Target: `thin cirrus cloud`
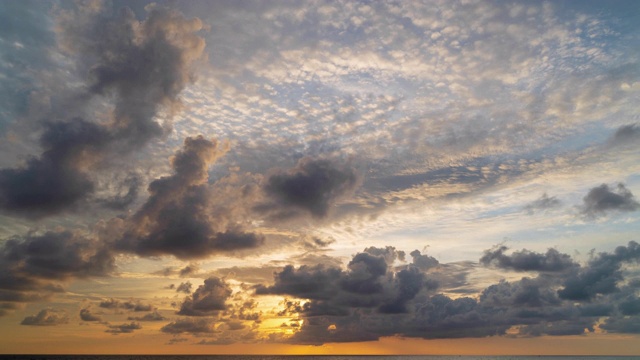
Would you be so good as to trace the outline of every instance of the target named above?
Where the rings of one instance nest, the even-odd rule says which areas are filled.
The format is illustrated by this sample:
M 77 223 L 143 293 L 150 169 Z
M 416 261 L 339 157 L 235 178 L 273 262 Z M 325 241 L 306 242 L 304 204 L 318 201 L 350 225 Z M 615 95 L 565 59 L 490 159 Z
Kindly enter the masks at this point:
M 8 351 L 21 352 L 37 337 L 45 342 L 34 352 L 45 352 L 48 344 L 42 329 L 66 335 L 87 331 L 87 342 L 77 346 L 80 353 L 108 335 L 110 344 L 126 344 L 134 336 L 142 349 L 187 353 L 204 348 L 259 352 L 265 346 L 362 342 L 406 338 L 421 342 L 447 338 L 464 348 L 468 338 L 532 340 L 525 352 L 535 353 L 547 339 L 563 335 L 573 351 L 585 341 L 625 334 L 623 350 L 632 353 L 638 328 L 638 173 L 638 88 L 637 24 L 627 3 L 405 2 L 286 3 L 172 2 L 164 6 L 145 1 L 119 8 L 119 2 L 26 2 L 0 4 L 0 137 L 0 223 L 0 325 Z

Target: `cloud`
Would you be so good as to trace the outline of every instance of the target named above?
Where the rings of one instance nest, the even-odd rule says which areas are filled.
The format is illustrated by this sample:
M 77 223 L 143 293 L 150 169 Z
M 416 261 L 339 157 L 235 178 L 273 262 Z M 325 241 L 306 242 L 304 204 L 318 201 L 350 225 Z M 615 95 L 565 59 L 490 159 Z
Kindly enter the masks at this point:
M 160 314 L 157 310 L 153 310 L 155 311 L 149 313 L 142 316 L 134 317 L 128 317 L 127 320 L 139 321 L 143 322 L 154 321 L 163 321 L 168 319 L 166 318 Z
M 631 144 L 640 139 L 640 127 L 636 124 L 629 124 L 620 127 L 617 129 L 613 136 L 609 141 L 610 144 L 615 145 L 627 144 Z
M 22 302 L 35 301 L 41 301 L 54 293 L 65 292 L 61 283 L 72 279 L 109 276 L 115 269 L 115 262 L 114 255 L 106 244 L 77 232 L 58 230 L 41 233 L 29 233 L 23 237 L 15 236 L 5 241 L 0 251 L 0 301 Z
M 600 253 L 594 259 L 590 260 L 586 267 L 582 268 L 564 280 L 562 289 L 558 290 L 558 295 L 564 299 L 578 301 L 587 301 L 599 295 L 604 295 L 614 293 L 619 291 L 617 284 L 623 281 L 624 277 L 621 268 L 623 263 L 636 262 L 640 261 L 640 247 L 637 242 L 632 241 L 626 246 L 618 246 L 613 253 Z
M 287 265 L 281 272 L 275 273 L 275 284 L 267 287 L 260 285 L 256 287 L 256 294 L 260 295 L 265 294 L 285 294 L 294 296 L 299 298 L 319 300 L 328 299 L 335 295 L 337 288 L 337 280 L 343 275 L 340 269 L 328 267 L 319 264 L 314 267 L 303 265 L 296 269 L 291 265 Z
M 189 294 L 193 291 L 192 290 L 193 285 L 189 281 L 182 283 L 176 288 L 176 292 L 180 292 L 184 293 Z
M 203 285 L 199 286 L 193 294 L 189 296 L 183 301 L 177 314 L 189 316 L 209 316 L 218 314 L 219 312 L 227 309 L 226 301 L 230 298 L 232 291 L 229 286 L 222 279 L 215 277 L 210 277 L 204 281 Z
M 146 202 L 128 221 L 128 230 L 117 243 L 120 249 L 144 256 L 173 255 L 181 259 L 203 258 L 218 252 L 231 252 L 258 247 L 264 242 L 264 236 L 243 231 L 240 224 L 230 217 L 232 212 L 224 212 L 224 206 L 233 206 L 233 204 L 220 204 L 214 196 L 212 188 L 208 183 L 208 168 L 212 164 L 228 150 L 225 146 L 199 136 L 185 138 L 183 149 L 178 151 L 171 161 L 174 174 L 157 179 L 151 182 L 148 188 L 150 195 Z M 223 208 L 215 211 L 218 206 Z
M 110 333 L 114 335 L 117 335 L 127 333 L 131 333 L 136 330 L 142 329 L 142 327 L 139 323 L 135 322 L 130 322 L 132 323 L 126 323 L 118 325 L 108 325 L 108 329 L 104 332 Z
M 138 177 L 131 175 L 124 179 L 124 180 L 119 186 L 120 190 L 124 189 L 124 191 L 120 191 L 119 193 L 108 198 L 100 199 L 100 201 L 105 207 L 116 210 L 122 210 L 126 209 L 129 205 L 135 201 L 138 195 L 140 186 L 140 180 Z
M 579 266 L 567 254 L 563 254 L 552 248 L 549 249 L 545 254 L 524 250 L 514 252 L 510 255 L 505 254 L 509 247 L 504 246 L 500 246 L 491 250 L 486 250 L 480 260 L 480 263 L 486 266 L 494 266 L 498 268 L 519 271 L 559 272 L 565 271 Z
M 422 255 L 420 251 L 415 250 L 409 253 L 413 260 L 412 264 L 423 271 L 426 271 L 439 265 L 439 261 L 433 257 L 426 255 Z
M 194 319 L 190 318 L 180 319 L 170 323 L 162 327 L 161 331 L 166 333 L 173 334 L 191 333 L 194 334 L 211 334 L 216 332 L 215 327 L 215 323 L 211 319 L 203 318 L 198 318 Z
M 583 199 L 584 203 L 582 207 L 582 213 L 588 216 L 593 217 L 604 214 L 610 211 L 622 211 L 627 212 L 636 211 L 640 206 L 631 192 L 620 182 L 617 187 L 617 191 L 610 189 L 607 184 L 603 184 L 597 187 L 592 188 L 589 192 Z
M 640 246 L 633 241 L 626 246 L 620 246 L 610 253 L 602 252 L 584 265 L 578 264 L 569 256 L 551 249 L 543 254 L 520 250 L 506 256 L 504 247 L 485 251 L 486 261 L 502 268 L 521 271 L 539 271 L 540 275 L 534 278 L 526 277 L 513 281 L 503 280 L 480 290 L 478 296 L 453 298 L 435 290 L 446 292 L 450 289 L 433 283 L 433 276 L 446 269 L 444 264 L 423 267 L 413 264 L 392 267 L 381 254 L 390 252 L 381 247 L 354 255 L 346 270 L 316 266 L 287 267 L 275 274 L 273 286 L 256 286 L 256 294 L 280 294 L 288 297 L 281 304 L 282 308 L 278 316 L 287 316 L 301 320 L 301 326 L 286 342 L 306 344 L 374 340 L 384 336 L 396 336 L 430 338 L 455 338 L 506 335 L 510 328 L 513 336 L 576 335 L 595 331 L 595 325 L 603 319 L 612 332 L 635 332 L 636 328 L 632 319 L 640 310 L 636 295 L 638 284 L 630 272 L 626 278 L 622 265 L 640 262 Z
M 355 170 L 345 165 L 340 165 L 327 159 L 315 159 L 306 157 L 299 160 L 295 167 L 286 172 L 279 171 L 268 177 L 263 186 L 263 190 L 272 201 L 257 206 L 256 210 L 262 213 L 266 213 L 273 217 L 282 219 L 293 217 L 301 211 L 305 212 L 316 218 L 323 218 L 327 216 L 330 209 L 338 200 L 353 193 L 359 184 L 359 177 Z
M 91 174 L 109 156 L 127 154 L 145 145 L 150 139 L 159 137 L 168 131 L 154 119 L 161 107 L 177 109 L 179 102 L 178 95 L 192 79 L 190 72 L 191 63 L 202 55 L 204 40 L 194 34 L 203 27 L 199 19 L 188 20 L 176 11 L 155 6 L 150 8 L 148 18 L 141 22 L 136 20 L 131 10 L 126 8 L 113 18 L 89 6 L 80 5 L 76 8 L 62 11 L 58 16 L 59 44 L 68 54 L 79 58 L 79 67 L 87 72 L 86 94 L 68 94 L 74 101 L 68 104 L 56 104 L 56 113 L 49 114 L 39 141 L 43 151 L 39 157 L 31 157 L 22 166 L 0 169 L 0 209 L 12 214 L 32 218 L 39 218 L 56 214 L 76 207 L 96 190 L 96 186 Z M 95 97 L 113 102 L 113 115 L 108 123 L 83 118 Z M 102 201 L 107 207 L 122 208 L 132 202 L 137 193 L 137 184 L 132 180 L 128 180 L 129 191 L 124 195 Z
M 529 214 L 533 214 L 537 211 L 545 211 L 549 209 L 555 208 L 561 205 L 561 201 L 554 196 L 549 197 L 545 191 L 540 198 L 526 205 L 524 208 Z
M 145 304 L 139 301 L 135 301 L 131 300 L 123 302 L 116 299 L 110 298 L 99 303 L 99 307 L 110 309 L 123 309 L 136 312 L 146 311 L 150 311 L 154 309 L 151 304 Z
M 90 321 L 88 322 L 97 321 L 102 321 L 102 318 L 98 316 L 91 313 L 90 309 L 86 308 L 85 309 L 81 309 L 79 314 L 82 321 Z
M 39 313 L 35 315 L 31 315 L 26 317 L 22 320 L 21 325 L 46 326 L 52 326 L 64 324 L 68 323 L 68 316 L 65 312 L 61 310 L 47 309 L 42 309 Z
M 199 267 L 197 265 L 191 264 L 189 265 L 188 265 L 182 269 L 180 269 L 179 273 L 180 277 L 185 277 L 192 276 L 198 272 L 199 271 Z
M 280 272 L 275 273 L 275 283 L 270 286 L 259 285 L 255 287 L 257 295 L 270 294 L 279 294 L 312 300 L 300 307 L 301 312 L 308 316 L 334 315 L 343 316 L 349 314 L 349 308 L 374 308 L 380 313 L 406 313 L 408 304 L 420 291 L 429 289 L 431 286 L 420 269 L 410 264 L 399 271 L 391 271 L 393 262 L 399 257 L 404 259 L 404 252 L 398 251 L 392 246 L 384 248 L 370 247 L 355 255 L 349 263 L 346 271 L 321 264 L 313 266 L 303 265 L 298 268 L 288 265 Z

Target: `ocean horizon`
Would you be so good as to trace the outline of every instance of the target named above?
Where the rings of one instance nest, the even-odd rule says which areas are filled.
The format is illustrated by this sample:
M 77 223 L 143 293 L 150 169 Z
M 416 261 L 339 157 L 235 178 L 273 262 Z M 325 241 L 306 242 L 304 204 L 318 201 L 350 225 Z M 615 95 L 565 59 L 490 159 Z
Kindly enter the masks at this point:
M 276 360 L 296 358 L 331 360 L 365 360 L 369 359 L 382 360 L 454 360 L 458 359 L 471 360 L 532 360 L 536 359 L 553 360 L 587 360 L 591 359 L 596 360 L 626 360 L 639 359 L 640 356 L 618 355 L 379 355 L 70 355 L 22 354 L 1 354 L 0 359 L 32 359 L 37 360 L 41 359 L 60 360 L 149 360 L 157 359 L 168 360 L 198 360 L 213 359 L 218 360 L 223 359 L 246 360 Z

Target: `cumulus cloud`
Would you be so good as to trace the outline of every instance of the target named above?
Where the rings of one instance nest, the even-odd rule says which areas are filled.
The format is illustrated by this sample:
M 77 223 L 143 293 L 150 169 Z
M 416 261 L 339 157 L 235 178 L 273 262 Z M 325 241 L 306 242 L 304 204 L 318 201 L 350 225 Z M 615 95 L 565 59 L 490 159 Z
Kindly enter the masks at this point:
M 122 309 L 137 312 L 146 311 L 150 311 L 154 309 L 151 304 L 145 304 L 140 301 L 129 300 L 124 302 L 116 299 L 110 298 L 99 303 L 99 307 L 110 309 Z
M 58 17 L 59 43 L 63 51 L 78 58 L 78 68 L 88 80 L 85 87 L 86 93 L 69 95 L 76 100 L 67 104 L 55 104 L 56 113 L 49 114 L 39 141 L 43 151 L 39 157 L 32 157 L 19 167 L 0 169 L 0 208 L 12 214 L 33 218 L 53 215 L 76 206 L 94 192 L 96 186 L 91 173 L 107 156 L 127 154 L 168 131 L 154 119 L 161 107 L 177 109 L 179 102 L 178 95 L 191 80 L 190 64 L 202 55 L 205 40 L 194 34 L 203 27 L 199 19 L 185 19 L 179 12 L 156 6 L 150 7 L 147 19 L 139 22 L 128 8 L 111 17 L 89 5 L 78 5 L 78 7 L 60 12 Z M 95 97 L 112 102 L 113 114 L 108 123 L 82 118 Z M 132 180 L 128 180 L 129 191 L 123 196 L 105 200 L 108 207 L 123 208 L 137 196 L 137 184 Z
M 61 283 L 76 278 L 85 278 L 97 276 L 107 276 L 115 270 L 115 262 L 113 254 L 107 245 L 95 239 L 86 237 L 80 232 L 62 231 L 49 231 L 41 234 L 35 233 L 30 233 L 23 237 L 16 236 L 7 240 L 0 249 L 0 301 L 21 302 L 40 301 L 52 294 L 65 291 Z
M 183 301 L 177 314 L 189 316 L 206 316 L 217 315 L 219 312 L 227 309 L 227 301 L 231 295 L 232 291 L 229 286 L 222 279 L 215 277 L 210 277 L 204 281 L 203 285 L 199 286 L 193 294 L 189 296 Z
M 90 322 L 97 321 L 102 321 L 102 317 L 93 314 L 90 309 L 86 308 L 85 309 L 81 309 L 79 315 L 82 321 L 86 321 Z
M 174 174 L 157 179 L 150 183 L 148 190 L 150 195 L 146 202 L 129 220 L 129 229 L 117 243 L 120 249 L 133 252 L 145 256 L 172 255 L 182 259 L 203 258 L 217 252 L 231 252 L 260 246 L 265 240 L 261 235 L 243 231 L 240 224 L 229 218 L 232 212 L 214 211 L 215 207 L 233 206 L 233 204 L 219 204 L 208 182 L 208 167 L 228 150 L 225 146 L 199 136 L 185 138 L 183 149 L 177 152 L 171 161 Z
M 398 251 L 393 247 L 380 248 L 370 247 L 363 252 L 355 254 L 345 270 L 320 264 L 313 266 L 303 265 L 296 269 L 291 264 L 275 274 L 275 282 L 272 286 L 256 285 L 256 294 L 279 294 L 312 300 L 300 307 L 301 312 L 308 316 L 334 315 L 339 316 L 349 315 L 349 308 L 372 308 L 381 313 L 403 313 L 408 311 L 407 304 L 422 290 L 427 290 L 431 286 L 420 269 L 412 265 L 397 271 L 393 271 L 392 265 L 398 256 L 404 258 L 404 252 Z
M 114 335 L 129 333 L 131 333 L 136 330 L 142 329 L 142 327 L 139 323 L 135 322 L 130 322 L 132 323 L 127 323 L 116 325 L 108 325 L 108 329 L 104 332 L 110 333 Z
M 606 183 L 599 186 L 592 188 L 589 192 L 583 199 L 582 213 L 588 216 L 593 217 L 604 214 L 611 211 L 620 211 L 627 212 L 636 211 L 640 206 L 640 205 L 635 199 L 634 195 L 620 182 L 615 190 L 610 188 Z
M 167 318 L 163 316 L 156 310 L 153 310 L 155 311 L 149 313 L 142 316 L 132 317 L 128 317 L 127 320 L 139 321 L 141 322 L 160 321 L 167 320 Z
M 65 312 L 61 310 L 49 309 L 42 309 L 39 313 L 35 315 L 31 315 L 26 317 L 22 320 L 21 325 L 46 326 L 52 326 L 64 324 L 68 323 L 68 316 Z
M 561 298 L 570 300 L 583 301 L 589 300 L 598 295 L 606 295 L 619 291 L 618 284 L 623 281 L 624 277 L 621 268 L 624 263 L 637 263 L 640 259 L 640 247 L 637 242 L 632 241 L 626 246 L 618 246 L 613 253 L 600 253 L 593 259 L 586 266 L 565 279 L 562 289 L 558 290 L 558 294 Z
M 306 213 L 316 218 L 323 218 L 327 216 L 330 209 L 337 201 L 352 193 L 359 184 L 359 176 L 355 170 L 345 165 L 338 164 L 329 160 L 305 157 L 299 160 L 296 166 L 288 171 L 278 171 L 267 178 L 263 186 L 263 190 L 267 194 L 271 201 L 257 206 L 256 211 L 269 214 L 275 218 L 284 219 L 297 216 L 301 212 Z
M 520 271 L 558 272 L 565 271 L 576 267 L 577 265 L 568 254 L 563 254 L 552 248 L 549 249 L 545 254 L 524 250 L 514 252 L 510 255 L 505 254 L 509 247 L 504 246 L 500 246 L 491 250 L 486 250 L 480 260 L 480 263 L 486 266 L 494 266 L 499 268 Z
M 640 304 L 636 295 L 638 284 L 629 272 L 625 278 L 623 264 L 636 264 L 640 258 L 638 243 L 631 242 L 626 246 L 620 246 L 610 253 L 602 252 L 584 265 L 580 265 L 568 256 L 552 249 L 543 254 L 522 250 L 507 255 L 504 247 L 485 251 L 484 260 L 487 264 L 517 271 L 539 271 L 538 277 L 526 277 L 513 281 L 502 280 L 481 290 L 476 297 L 451 297 L 437 291 L 447 292 L 449 288 L 433 283 L 431 277 L 444 269 L 444 265 L 434 265 L 432 260 L 427 261 L 428 266 L 420 266 L 421 260 L 414 264 L 392 267 L 380 253 L 390 253 L 381 248 L 354 255 L 346 270 L 321 266 L 296 268 L 289 266 L 274 275 L 274 285 L 256 287 L 256 294 L 279 294 L 287 296 L 278 315 L 303 320 L 298 329 L 287 341 L 294 343 L 317 344 L 329 342 L 374 340 L 384 336 L 399 336 L 429 338 L 483 337 L 506 334 L 509 329 L 517 329 L 517 336 L 576 335 L 595 331 L 596 324 L 604 317 L 606 326 L 613 332 L 635 332 L 635 323 L 631 319 L 640 312 Z M 412 252 L 414 258 L 422 259 L 419 252 Z

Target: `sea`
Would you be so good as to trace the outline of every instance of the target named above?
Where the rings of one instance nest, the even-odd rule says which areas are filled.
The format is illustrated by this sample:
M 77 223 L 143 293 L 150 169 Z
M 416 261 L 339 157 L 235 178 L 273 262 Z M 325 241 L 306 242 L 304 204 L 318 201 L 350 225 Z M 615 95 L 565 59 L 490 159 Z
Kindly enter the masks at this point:
M 29 359 L 38 360 L 153 360 L 633 360 L 639 360 L 640 356 L 541 356 L 475 356 L 463 355 L 459 356 L 449 355 L 445 356 L 437 355 L 420 356 L 422 355 L 400 356 L 377 355 L 375 356 L 365 355 L 361 356 L 353 355 L 344 356 L 328 355 L 312 355 L 308 356 L 300 355 L 270 355 L 266 356 L 258 355 L 0 355 L 0 359 L 10 359 L 25 360 Z

